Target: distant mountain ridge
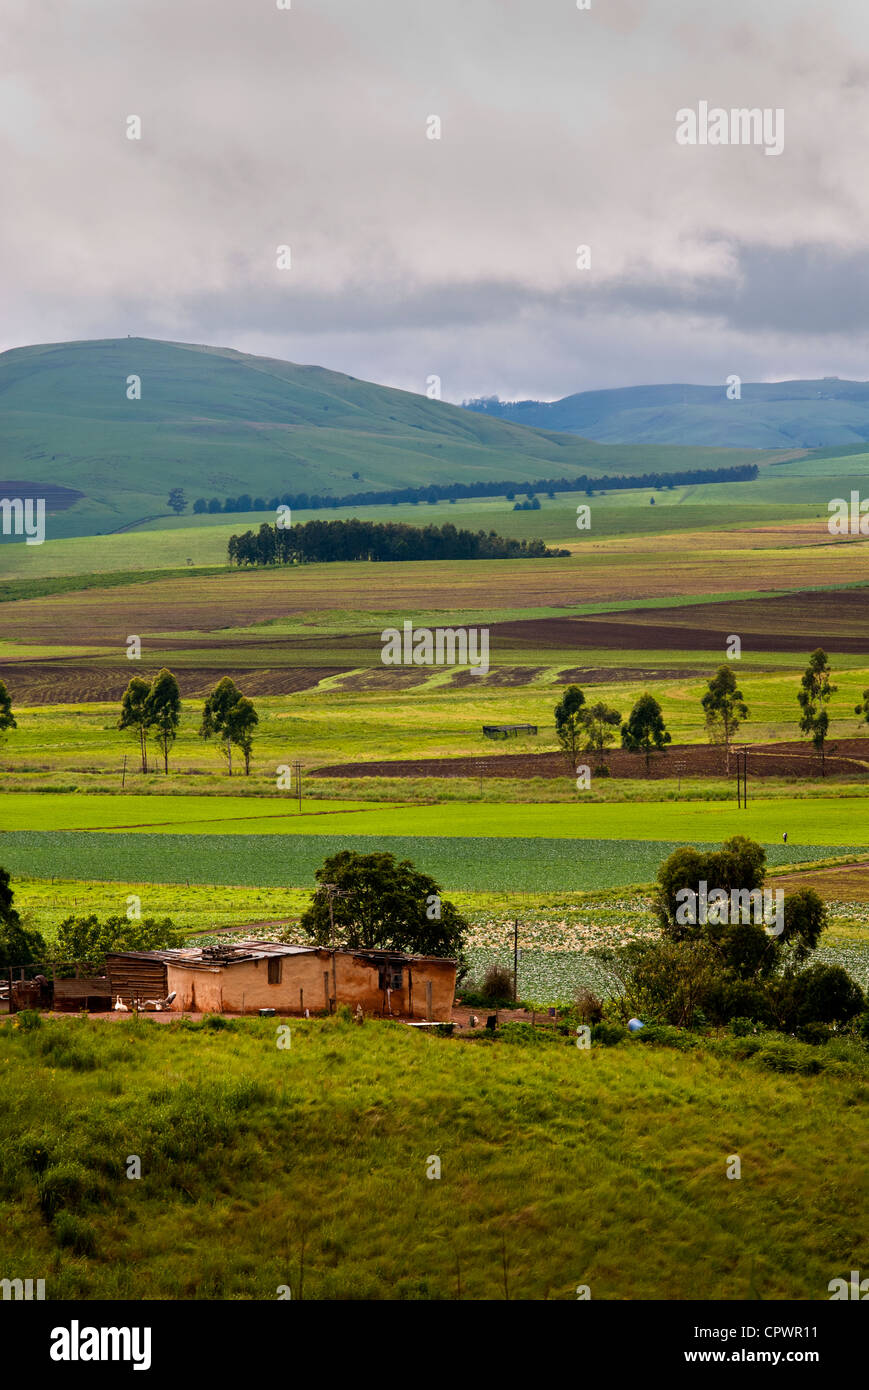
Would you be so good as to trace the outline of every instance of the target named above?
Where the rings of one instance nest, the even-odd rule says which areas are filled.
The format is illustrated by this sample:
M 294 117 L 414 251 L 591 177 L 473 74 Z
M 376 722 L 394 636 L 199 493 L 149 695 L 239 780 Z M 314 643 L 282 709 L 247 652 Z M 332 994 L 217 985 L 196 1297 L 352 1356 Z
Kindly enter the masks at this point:
M 869 442 L 869 382 L 846 381 L 833 377 L 816 380 L 740 384 L 740 399 L 727 399 L 727 385 L 701 386 L 683 384 L 629 387 L 576 393 L 550 403 L 531 400 L 504 402 L 492 397 L 466 401 L 463 406 L 473 413 L 525 426 L 580 435 L 600 443 L 689 447 L 732 447 L 762 449 L 817 449 Z
M 327 498 L 446 483 L 632 474 L 739 466 L 770 461 L 752 452 L 599 444 L 568 433 L 542 431 L 319 367 L 254 356 L 229 349 L 140 338 L 120 338 L 32 346 L 0 353 L 0 478 L 23 480 L 56 499 L 49 536 L 77 535 L 118 530 L 140 519 L 167 514 L 169 489 L 183 488 L 188 508 L 197 499 L 308 493 Z M 60 489 L 72 490 L 72 502 L 61 509 Z

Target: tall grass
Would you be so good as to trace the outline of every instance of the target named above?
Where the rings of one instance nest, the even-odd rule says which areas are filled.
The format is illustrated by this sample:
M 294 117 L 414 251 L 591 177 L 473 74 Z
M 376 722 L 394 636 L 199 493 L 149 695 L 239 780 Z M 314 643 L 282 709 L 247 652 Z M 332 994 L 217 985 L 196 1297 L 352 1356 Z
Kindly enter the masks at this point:
M 751 1276 L 762 1298 L 826 1298 L 829 1279 L 868 1262 L 860 1145 L 868 1087 L 864 1053 L 857 1044 L 801 1049 L 763 1061 L 768 1047 L 754 1037 L 680 1051 L 655 1041 L 581 1050 L 547 1032 L 478 1042 L 423 1037 L 387 1022 L 364 1028 L 336 1019 L 293 1023 L 290 1049 L 276 1048 L 276 1021 L 238 1019 L 222 1030 L 186 1022 L 52 1020 L 29 1032 L 5 1022 L 0 1031 L 0 1277 L 46 1277 L 48 1298 L 275 1298 L 279 1285 L 309 1299 L 447 1299 L 556 1298 L 573 1299 L 577 1284 L 589 1284 L 593 1299 L 742 1299 Z M 729 1182 L 724 1169 L 730 1154 L 742 1157 L 742 1179 Z M 820 1074 L 803 1074 L 803 1053 L 825 1056 Z M 441 1160 L 441 1178 L 426 1177 L 433 1155 Z M 134 1157 L 141 1160 L 141 1178 L 127 1176 Z

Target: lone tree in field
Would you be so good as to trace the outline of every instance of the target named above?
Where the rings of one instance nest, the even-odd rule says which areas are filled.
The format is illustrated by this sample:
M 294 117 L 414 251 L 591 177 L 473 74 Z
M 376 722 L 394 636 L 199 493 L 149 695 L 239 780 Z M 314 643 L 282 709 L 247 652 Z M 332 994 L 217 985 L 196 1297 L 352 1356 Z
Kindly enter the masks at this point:
M 241 747 L 245 760 L 245 769 L 248 774 L 253 735 L 253 729 L 258 722 L 258 717 L 250 700 L 243 696 L 229 677 L 223 677 L 206 699 L 199 733 L 206 741 L 214 735 L 221 740 L 222 751 L 227 760 L 229 775 L 232 775 L 232 744 Z
M 437 883 L 407 860 L 397 861 L 391 853 L 362 854 L 345 850 L 328 857 L 315 873 L 319 885 L 300 921 L 301 930 L 317 945 L 354 949 L 381 949 L 454 958 L 459 962 L 459 974 L 466 969 L 462 945 L 467 924 L 452 903 L 441 897 Z M 330 920 L 330 897 L 335 938 Z
M 650 769 L 651 757 L 655 752 L 665 752 L 665 746 L 671 742 L 671 734 L 666 731 L 659 702 L 651 695 L 647 692 L 638 698 L 627 721 L 621 727 L 621 740 L 623 748 L 631 752 L 644 754 L 647 776 Z
M 46 944 L 41 934 L 24 926 L 13 904 L 13 892 L 10 886 L 10 877 L 7 871 L 0 866 L 0 968 L 23 966 L 44 962 L 46 957 Z
M 242 749 L 245 765 L 245 776 L 250 774 L 250 760 L 253 743 L 253 732 L 259 720 L 252 702 L 249 698 L 243 696 L 230 707 L 227 717 L 230 743 L 234 743 Z
M 837 687 L 831 684 L 831 673 L 828 659 L 824 650 L 819 648 L 811 654 L 808 666 L 801 680 L 801 687 L 797 697 L 802 713 L 799 724 L 801 731 L 810 736 L 813 744 L 821 759 L 821 773 L 825 775 L 824 753 L 829 726 L 829 714 L 826 707 Z
M 151 690 L 150 682 L 141 677 L 137 676 L 132 678 L 122 698 L 122 709 L 118 725 L 119 729 L 130 729 L 139 737 L 142 772 L 147 774 L 147 732 L 150 721 L 148 709 L 148 701 Z
M 569 685 L 554 710 L 556 733 L 560 749 L 564 754 L 572 773 L 577 759 L 583 747 L 584 741 L 584 731 L 580 713 L 585 703 L 584 694 L 576 684 Z
M 168 498 L 168 505 L 178 516 L 185 511 L 187 505 L 184 490 L 178 486 L 170 490 Z
M 17 727 L 16 721 L 13 714 L 11 700 L 8 690 L 4 682 L 0 679 L 0 743 L 2 743 L 5 734 L 8 729 Z
M 579 686 L 571 683 L 566 689 L 561 699 L 554 709 L 556 731 L 563 725 L 570 716 L 576 714 L 585 704 L 585 697 Z
M 741 690 L 737 689 L 735 676 L 730 666 L 723 663 L 709 683 L 702 701 L 710 742 L 724 742 L 726 770 L 729 774 L 729 758 L 732 739 L 743 719 L 748 717 L 749 711 Z
M 149 728 L 155 729 L 156 739 L 164 760 L 164 772 L 168 776 L 168 758 L 169 748 L 176 738 L 181 709 L 179 687 L 174 674 L 166 668 L 162 668 L 152 682 L 145 704 L 145 713 Z
M 602 702 L 598 702 L 581 710 L 578 717 L 584 732 L 586 749 L 595 754 L 598 764 L 602 762 L 606 747 L 614 741 L 616 736 L 615 731 L 621 723 L 621 713 Z
M 862 703 L 855 707 L 855 714 L 861 717 L 863 721 L 869 723 L 869 688 L 863 691 Z

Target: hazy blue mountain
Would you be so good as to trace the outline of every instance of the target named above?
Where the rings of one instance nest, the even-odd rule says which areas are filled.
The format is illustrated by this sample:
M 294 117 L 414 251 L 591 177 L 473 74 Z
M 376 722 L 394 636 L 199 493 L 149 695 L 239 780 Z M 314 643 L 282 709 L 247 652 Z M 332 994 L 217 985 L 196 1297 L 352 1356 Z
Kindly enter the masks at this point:
M 725 384 L 710 386 L 678 385 L 643 386 L 577 393 L 552 402 L 530 401 L 501 402 L 496 398 L 484 398 L 463 403 L 474 413 L 534 428 L 572 433 L 603 443 L 779 449 L 792 447 L 813 449 L 869 442 L 869 383 L 826 378 L 818 380 L 741 384 L 741 400 L 727 400 Z

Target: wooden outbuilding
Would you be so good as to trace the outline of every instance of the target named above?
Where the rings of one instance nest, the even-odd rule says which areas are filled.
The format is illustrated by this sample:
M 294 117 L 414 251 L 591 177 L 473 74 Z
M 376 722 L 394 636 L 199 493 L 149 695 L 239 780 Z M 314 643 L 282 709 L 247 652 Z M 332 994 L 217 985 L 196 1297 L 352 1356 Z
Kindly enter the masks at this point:
M 107 955 L 106 966 L 113 1004 L 119 999 L 129 1008 L 174 994 L 171 1011 L 245 1014 L 272 1007 L 279 1014 L 331 1012 L 341 1003 L 378 1015 L 450 1021 L 455 994 L 456 960 L 378 950 L 353 950 L 294 945 L 255 940 L 149 952 L 120 952 Z
M 534 735 L 538 734 L 538 726 L 527 724 L 518 724 L 510 725 L 505 724 L 501 725 L 488 725 L 482 726 L 483 735 L 488 738 L 497 740 L 517 737 L 521 734 Z

